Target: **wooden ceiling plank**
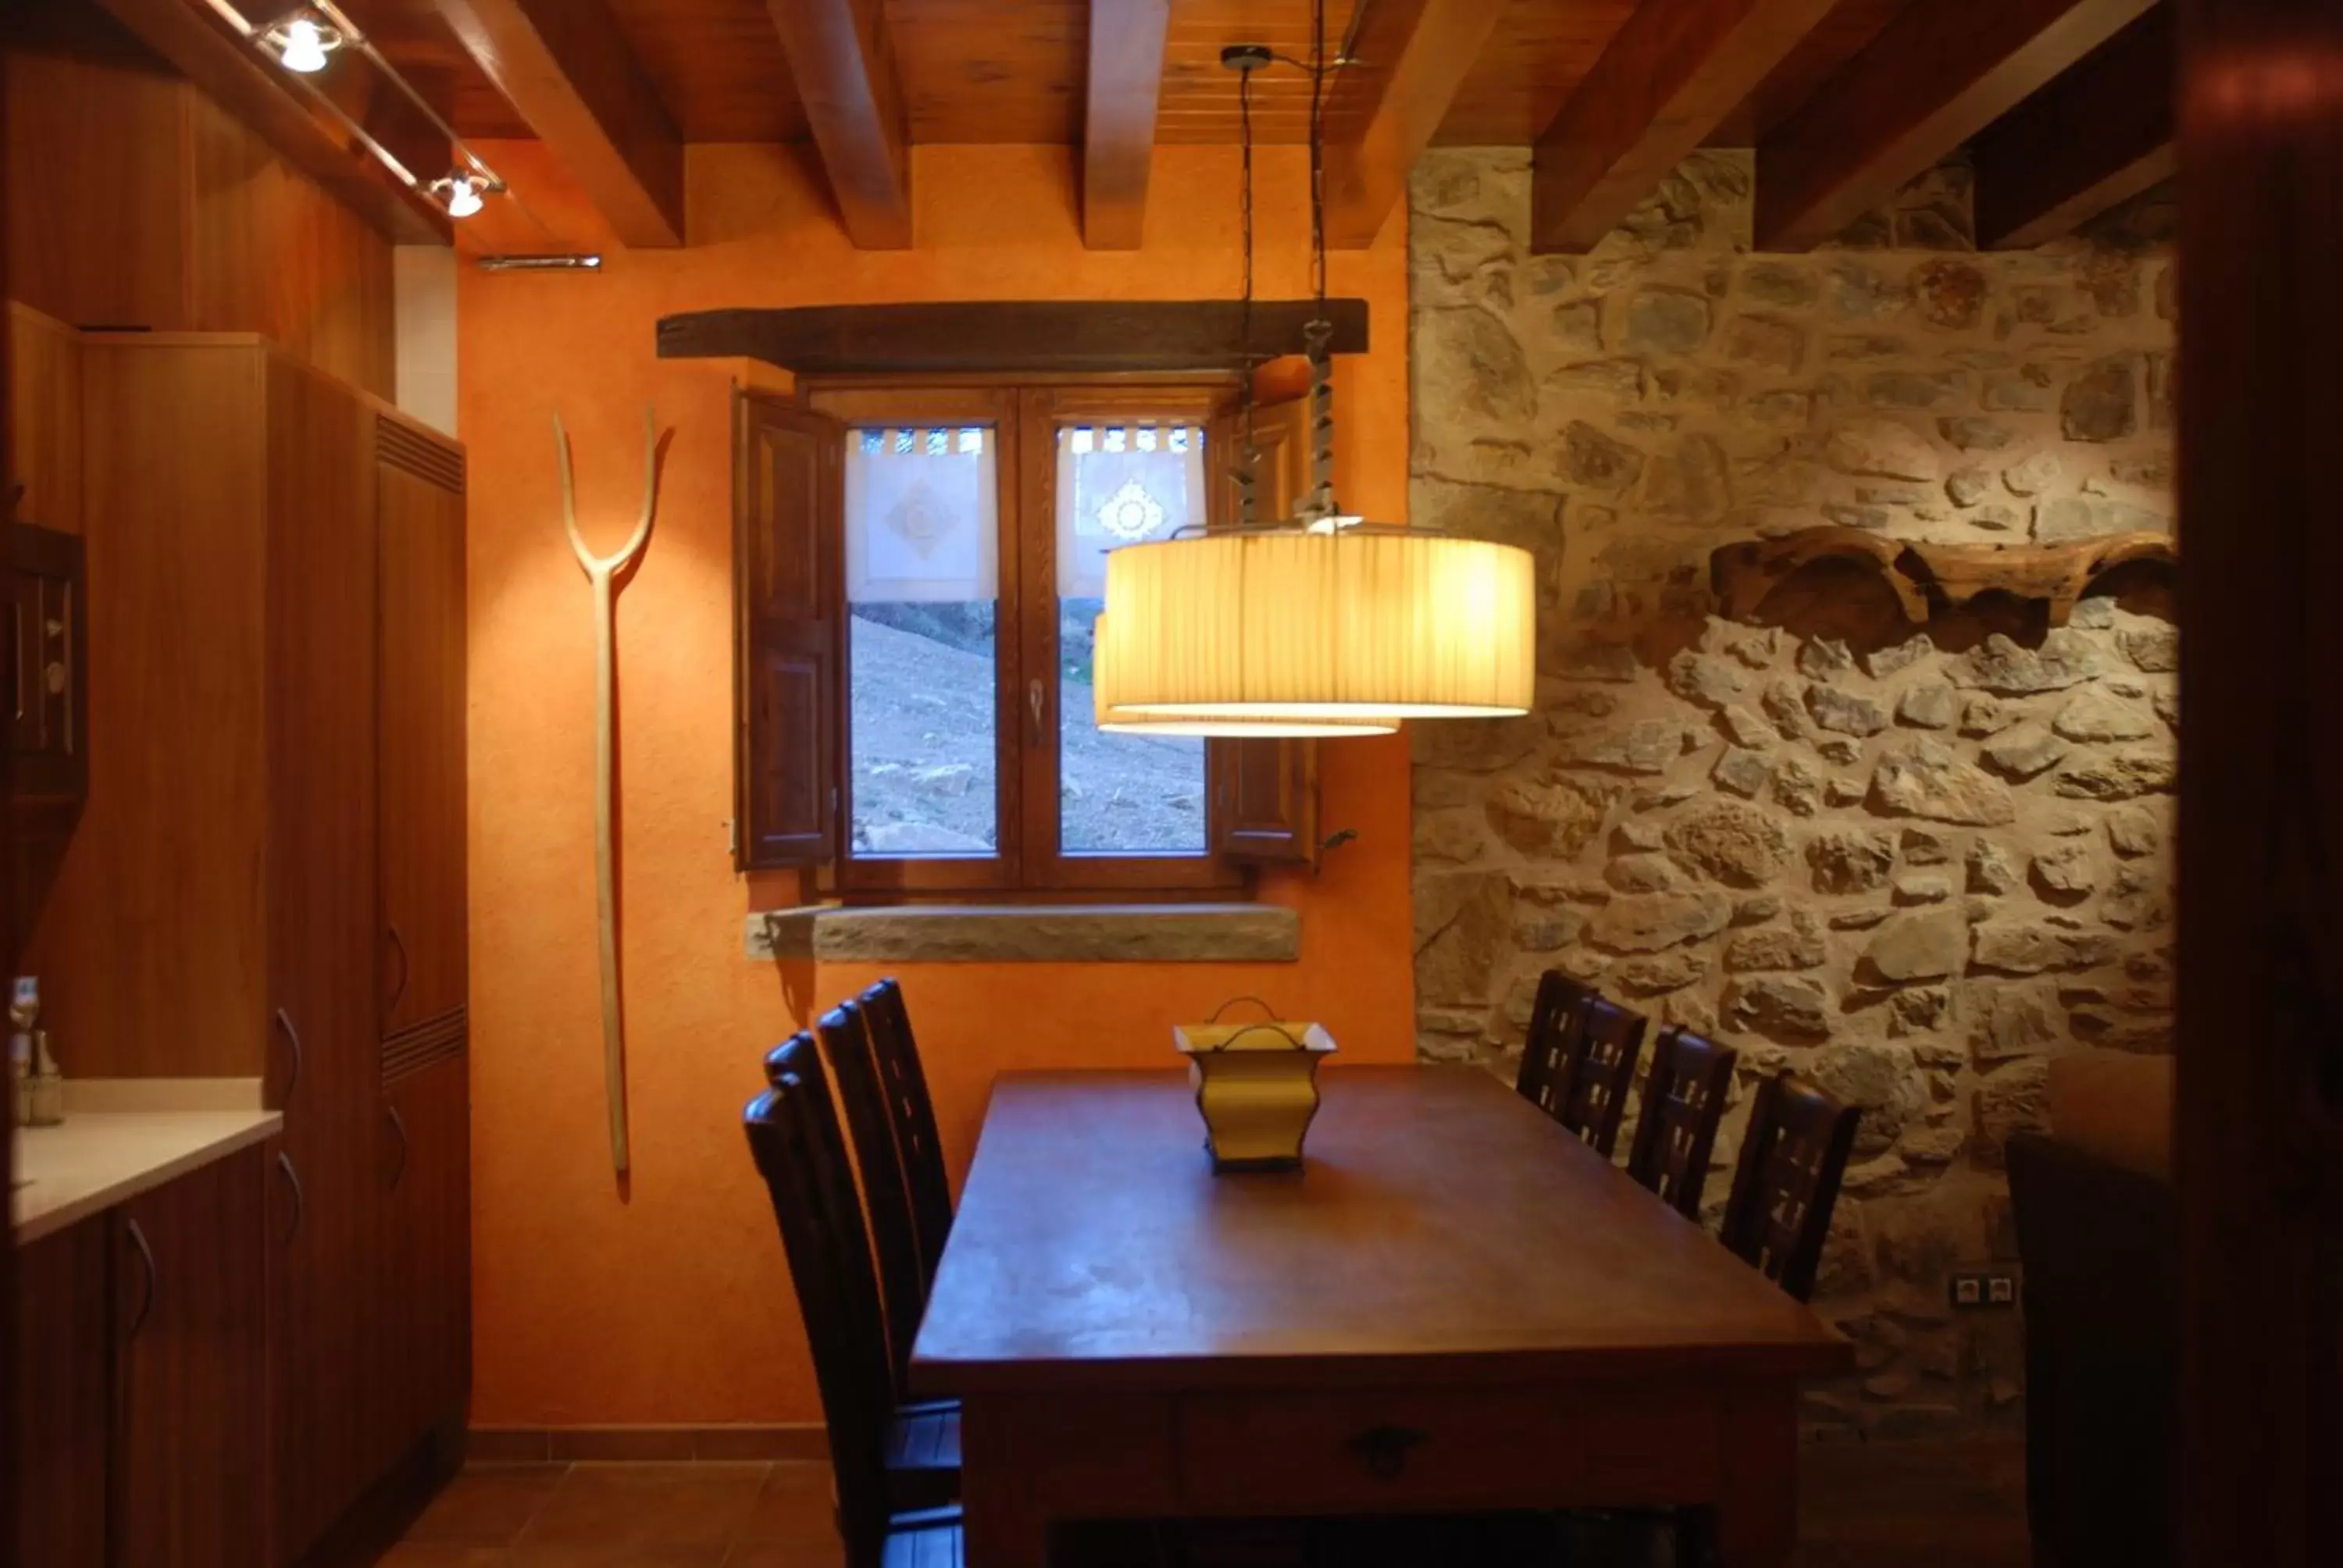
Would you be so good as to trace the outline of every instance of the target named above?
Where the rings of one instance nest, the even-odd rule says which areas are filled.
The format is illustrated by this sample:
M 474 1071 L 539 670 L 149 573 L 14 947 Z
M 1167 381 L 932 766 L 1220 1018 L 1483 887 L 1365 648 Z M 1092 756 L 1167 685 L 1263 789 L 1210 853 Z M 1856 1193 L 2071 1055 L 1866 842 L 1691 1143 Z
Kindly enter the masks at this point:
M 845 226 L 856 246 L 864 248 L 909 248 L 912 243 L 912 211 L 905 102 L 879 0 L 767 0 Z
M 1756 241 L 1763 249 L 1804 249 L 1836 235 L 2141 15 L 2154 0 L 1915 0 L 1875 40 L 1759 145 L 1757 161 Z
M 1081 221 L 1085 245 L 1093 249 L 1136 249 L 1141 244 L 1146 198 L 1162 78 L 1170 12 L 1169 0 L 1091 0 L 1083 153 Z
M 1535 143 L 1533 156 L 1532 250 L 1538 253 L 1584 253 L 1600 241 L 1685 157 L 1704 143 L 1832 11 L 1837 0 L 1644 0 L 1614 36 L 1586 77 Z
M 377 229 L 397 243 L 447 246 L 452 242 L 452 223 L 437 202 L 397 178 L 329 111 L 307 99 L 267 65 L 247 42 L 235 38 L 183 0 L 102 0 L 106 10 L 187 79 Z
M 2023 248 L 2046 242 L 2170 176 L 2176 168 L 2174 94 L 2177 53 L 2172 5 L 2162 3 L 1986 129 L 1970 144 L 1976 179 L 1975 203 L 1978 244 L 1985 248 Z
M 628 47 L 601 0 L 435 0 L 437 9 L 469 55 L 575 180 L 624 244 L 638 248 L 677 247 L 684 243 L 683 144 L 649 78 Z
M 1361 64 L 1345 68 L 1330 92 L 1365 91 L 1373 104 L 1354 133 L 1327 146 L 1325 174 L 1327 244 L 1342 249 L 1369 246 L 1403 193 L 1410 170 L 1432 140 L 1466 76 L 1493 33 L 1502 7 L 1486 0 L 1380 0 L 1368 13 L 1353 48 Z

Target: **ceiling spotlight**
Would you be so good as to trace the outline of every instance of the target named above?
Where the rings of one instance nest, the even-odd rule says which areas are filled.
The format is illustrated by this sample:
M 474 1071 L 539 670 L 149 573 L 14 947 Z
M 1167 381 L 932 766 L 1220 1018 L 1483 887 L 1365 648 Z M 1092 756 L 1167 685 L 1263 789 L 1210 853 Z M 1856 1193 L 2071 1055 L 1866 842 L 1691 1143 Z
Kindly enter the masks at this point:
M 297 14 L 270 29 L 265 40 L 277 51 L 284 68 L 301 74 L 312 74 L 325 69 L 328 55 L 341 46 L 345 41 L 340 31 L 305 14 Z
M 483 182 L 472 175 L 458 172 L 433 182 L 428 189 L 443 202 L 450 217 L 459 219 L 478 214 L 482 208 Z

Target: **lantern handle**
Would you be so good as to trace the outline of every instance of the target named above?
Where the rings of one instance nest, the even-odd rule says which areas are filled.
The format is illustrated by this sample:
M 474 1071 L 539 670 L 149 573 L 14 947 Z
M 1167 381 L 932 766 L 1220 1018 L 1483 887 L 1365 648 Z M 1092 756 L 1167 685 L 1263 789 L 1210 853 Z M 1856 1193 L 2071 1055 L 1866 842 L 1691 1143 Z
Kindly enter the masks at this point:
M 1277 1016 L 1275 1010 L 1263 1000 L 1256 996 L 1242 995 L 1227 999 L 1211 1014 L 1206 1022 L 1217 1022 L 1228 1008 L 1248 1002 L 1259 1007 L 1268 1020 L 1274 1021 Z
M 1307 1041 L 1294 1035 L 1282 1022 L 1264 1021 L 1244 1026 L 1217 1044 L 1209 1048 L 1211 1053 L 1223 1053 L 1237 1040 L 1257 1032 L 1273 1033 L 1284 1040 L 1287 1045 L 1297 1050 L 1303 1049 Z

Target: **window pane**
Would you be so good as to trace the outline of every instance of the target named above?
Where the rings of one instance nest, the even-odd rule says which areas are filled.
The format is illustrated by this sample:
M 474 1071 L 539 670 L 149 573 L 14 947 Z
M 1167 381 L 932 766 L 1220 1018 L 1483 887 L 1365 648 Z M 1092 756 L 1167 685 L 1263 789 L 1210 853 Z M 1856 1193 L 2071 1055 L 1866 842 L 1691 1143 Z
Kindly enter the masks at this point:
M 997 701 L 997 443 L 987 428 L 858 429 L 849 435 L 846 470 L 846 546 L 850 625 L 851 849 L 856 855 L 990 855 L 998 849 Z
M 1168 538 L 1180 528 L 1203 523 L 1206 500 L 1202 430 L 1192 427 L 1065 427 L 1058 432 L 1057 537 L 1060 649 L 1061 851 L 1067 854 L 1199 855 L 1206 852 L 1204 741 L 1197 738 L 1101 733 L 1095 724 L 1091 686 L 1093 622 L 1103 608 L 1104 553 L 1122 544 Z

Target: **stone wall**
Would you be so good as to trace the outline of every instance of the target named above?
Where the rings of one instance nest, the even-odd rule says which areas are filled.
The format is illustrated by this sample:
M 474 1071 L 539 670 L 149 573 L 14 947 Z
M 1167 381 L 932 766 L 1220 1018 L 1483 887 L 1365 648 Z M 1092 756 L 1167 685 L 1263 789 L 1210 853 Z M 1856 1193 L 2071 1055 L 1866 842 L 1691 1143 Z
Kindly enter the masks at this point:
M 2169 528 L 2172 274 L 2150 199 L 2087 239 L 2012 255 L 1970 252 L 1966 170 L 1940 168 L 1829 250 L 1796 256 L 1749 253 L 1750 167 L 1745 155 L 1700 154 L 1591 256 L 1531 257 L 1526 166 L 1519 152 L 1441 151 L 1420 164 L 1412 189 L 1413 520 L 1532 547 L 1541 558 L 1540 712 L 1520 721 L 1413 726 L 1420 1053 L 1513 1071 L 1538 972 L 1556 965 L 1666 1020 L 1714 1032 L 1742 1048 L 1743 1074 L 1707 1195 L 1721 1205 L 1756 1077 L 1791 1065 L 1865 1109 L 1816 1302 L 1858 1342 L 1860 1372 L 1809 1398 L 1810 1422 L 1891 1436 L 2012 1422 L 2023 1394 L 2014 1317 L 1950 1312 L 1947 1271 L 2012 1253 L 2000 1145 L 2010 1129 L 2037 1121 L 2047 1057 L 2073 1050 L 2168 1048 L 2176 638 L 2152 588 L 2087 598 L 2055 630 L 2038 605 L 1996 602 L 1910 627 L 1856 578 L 1822 578 L 1785 625 L 1733 625 L 1715 617 L 1708 557 L 1720 545 L 1828 523 L 1944 543 L 2064 543 L 2105 532 Z

